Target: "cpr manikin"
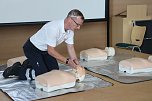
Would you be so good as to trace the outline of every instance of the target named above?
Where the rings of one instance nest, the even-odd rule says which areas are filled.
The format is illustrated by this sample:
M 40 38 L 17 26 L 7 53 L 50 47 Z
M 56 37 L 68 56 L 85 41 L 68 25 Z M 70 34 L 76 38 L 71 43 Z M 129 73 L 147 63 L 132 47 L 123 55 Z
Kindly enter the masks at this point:
M 151 54 L 148 58 L 148 60 L 152 62 L 152 56 Z
M 22 64 L 27 58 L 24 56 L 19 56 L 21 57 L 17 57 L 9 59 L 8 59 L 7 63 L 7 67 L 9 67 L 13 65 L 14 63 L 19 62 Z
M 76 81 L 79 81 L 80 82 L 84 80 L 85 76 L 85 69 L 83 67 L 79 66 L 78 65 L 77 69 L 73 69 L 70 71 L 69 71 L 53 70 L 49 72 L 43 74 L 36 77 L 35 80 L 36 88 L 40 89 L 44 91 L 49 92 L 60 89 L 74 87 L 76 83 Z
M 123 60 L 119 62 L 119 71 L 125 72 L 130 74 L 144 72 L 152 72 L 152 62 L 147 59 L 141 58 L 133 58 L 129 59 Z
M 115 51 L 113 47 L 106 47 L 105 50 L 100 49 L 96 48 L 93 48 L 81 51 L 80 54 L 80 59 L 85 61 L 96 60 L 106 60 L 108 56 L 114 56 L 115 55 Z

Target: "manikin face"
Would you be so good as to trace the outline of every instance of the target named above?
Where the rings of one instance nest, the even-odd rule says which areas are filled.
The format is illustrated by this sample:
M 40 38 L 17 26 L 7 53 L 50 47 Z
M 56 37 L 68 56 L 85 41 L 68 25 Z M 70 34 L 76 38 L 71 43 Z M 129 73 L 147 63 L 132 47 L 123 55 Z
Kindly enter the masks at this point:
M 74 30 L 72 31 L 80 29 L 81 25 L 82 27 L 83 21 L 80 16 L 76 16 L 78 17 L 70 17 L 71 21 L 71 30 Z

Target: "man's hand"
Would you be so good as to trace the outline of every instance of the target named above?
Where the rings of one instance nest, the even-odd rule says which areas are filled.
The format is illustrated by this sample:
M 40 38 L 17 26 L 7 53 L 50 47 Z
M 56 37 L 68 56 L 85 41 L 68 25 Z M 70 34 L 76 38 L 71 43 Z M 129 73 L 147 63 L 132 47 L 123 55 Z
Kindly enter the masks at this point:
M 76 69 L 78 64 L 73 60 L 71 59 L 68 60 L 68 65 L 73 68 Z
M 79 59 L 75 59 L 73 60 L 76 65 L 80 65 L 79 61 L 77 60 Z

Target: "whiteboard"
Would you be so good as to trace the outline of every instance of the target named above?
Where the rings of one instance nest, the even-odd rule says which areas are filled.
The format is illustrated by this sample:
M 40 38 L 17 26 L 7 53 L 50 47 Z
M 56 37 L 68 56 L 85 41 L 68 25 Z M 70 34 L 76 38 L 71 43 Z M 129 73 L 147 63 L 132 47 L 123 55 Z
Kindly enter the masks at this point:
M 0 0 L 0 23 L 15 23 L 28 22 L 32 22 L 49 21 L 59 19 L 63 19 L 67 16 L 68 12 L 72 9 L 79 9 L 84 15 L 86 20 L 93 19 L 105 19 L 106 17 L 106 0 Z

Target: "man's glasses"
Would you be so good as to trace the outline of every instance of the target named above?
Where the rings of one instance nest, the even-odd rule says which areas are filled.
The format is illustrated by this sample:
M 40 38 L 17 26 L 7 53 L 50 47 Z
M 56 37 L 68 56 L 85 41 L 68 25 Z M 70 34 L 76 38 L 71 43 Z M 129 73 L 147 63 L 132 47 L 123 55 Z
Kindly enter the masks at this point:
M 75 23 L 77 26 L 81 26 L 82 25 L 78 23 L 72 18 L 71 18 Z

